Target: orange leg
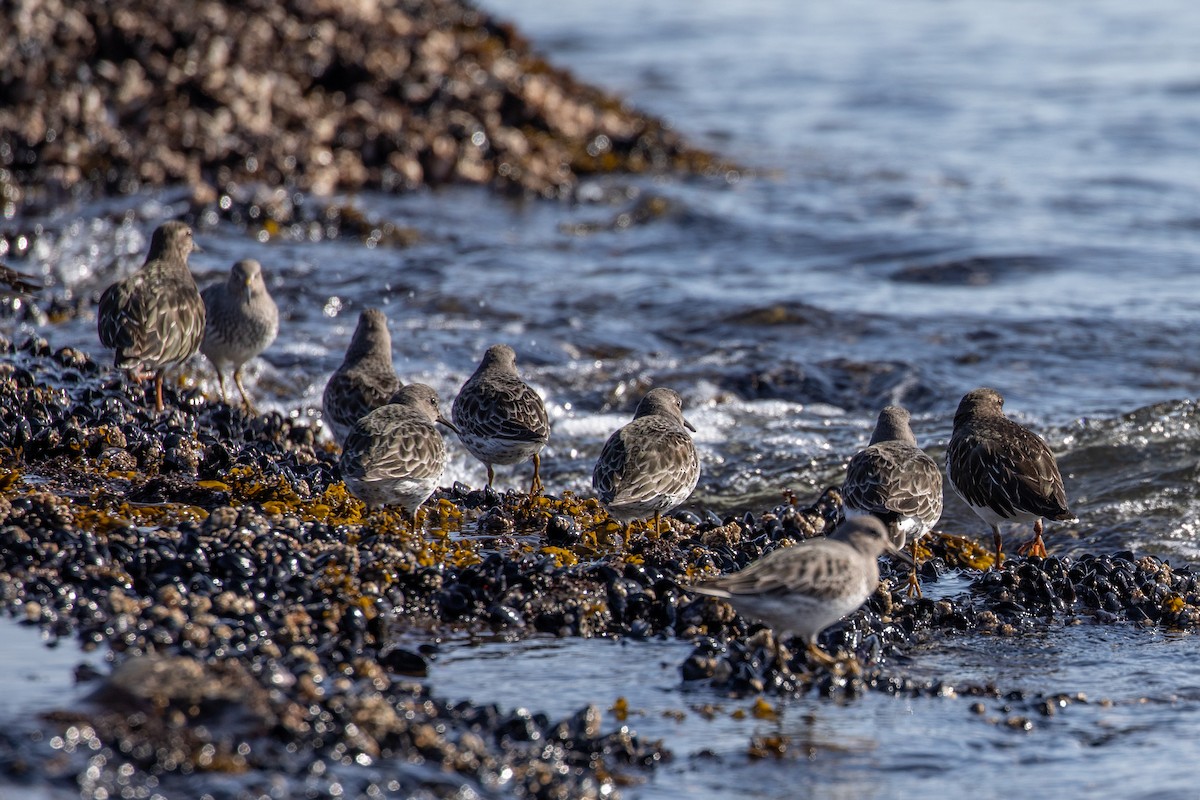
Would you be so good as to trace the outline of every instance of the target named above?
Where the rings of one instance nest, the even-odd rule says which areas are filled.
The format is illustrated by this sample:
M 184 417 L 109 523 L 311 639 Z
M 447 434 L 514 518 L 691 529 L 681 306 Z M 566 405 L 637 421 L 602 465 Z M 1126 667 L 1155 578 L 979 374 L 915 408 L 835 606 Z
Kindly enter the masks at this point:
M 913 561 L 913 565 L 909 576 L 907 590 L 907 596 L 911 597 L 915 594 L 918 598 L 923 597 L 917 573 L 917 542 L 915 538 L 911 544 L 911 556 Z
M 1020 545 L 1017 550 L 1018 554 L 1037 556 L 1043 558 L 1047 557 L 1047 553 L 1042 535 L 1043 529 L 1043 522 L 1040 517 L 1035 521 L 1034 528 L 1034 537 Z
M 163 370 L 159 370 L 155 374 L 156 408 L 156 412 L 161 412 L 164 410 L 163 391 Z
M 540 478 L 540 454 L 534 454 L 532 458 L 534 468 L 533 477 L 530 490 L 530 499 L 532 499 L 544 491 L 544 487 Z
M 257 410 L 247 394 L 242 381 L 241 370 L 241 366 L 234 370 L 233 376 L 237 387 L 241 395 L 245 410 L 249 413 L 257 415 Z M 221 388 L 222 389 L 223 399 L 225 390 L 223 380 Z
M 819 664 L 828 667 L 833 667 L 839 663 L 837 659 L 831 656 L 820 648 L 815 642 L 809 642 L 807 646 L 807 651 L 810 657 Z

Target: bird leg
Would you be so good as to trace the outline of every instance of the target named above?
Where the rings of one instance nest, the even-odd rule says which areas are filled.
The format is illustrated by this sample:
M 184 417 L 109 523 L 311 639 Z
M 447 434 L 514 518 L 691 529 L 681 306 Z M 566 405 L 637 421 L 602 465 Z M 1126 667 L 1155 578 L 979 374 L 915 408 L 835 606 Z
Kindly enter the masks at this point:
M 807 651 L 810 658 L 821 665 L 831 669 L 837 666 L 840 662 L 835 658 L 824 651 L 817 645 L 815 641 L 810 641 L 807 646 Z
M 489 462 L 487 465 L 488 482 L 487 484 L 490 489 L 493 486 L 494 478 L 494 470 L 491 464 Z
M 917 573 L 917 541 L 915 538 L 911 544 L 911 554 L 913 563 L 908 580 L 907 587 L 907 596 L 911 598 L 914 594 L 919 598 L 923 597 Z
M 530 491 L 530 499 L 532 499 L 544 491 L 544 487 L 540 478 L 540 455 L 535 453 L 532 458 L 534 468 L 532 481 Z
M 807 644 L 807 650 L 810 660 L 814 661 L 819 665 L 824 667 L 836 676 L 841 677 L 847 675 L 857 676 L 862 674 L 863 664 L 853 652 L 844 655 L 832 656 L 818 647 L 815 636 Z
M 155 374 L 156 411 L 160 413 L 164 410 L 163 391 L 163 374 L 164 370 L 160 369 Z
M 251 414 L 257 416 L 258 412 L 248 395 L 243 384 L 241 374 L 241 366 L 234 370 L 233 376 L 237 387 L 241 395 L 245 409 Z M 224 396 L 224 385 L 222 380 L 222 391 Z
M 998 526 L 993 526 L 993 531 L 995 554 L 995 569 L 1002 569 L 1003 559 L 1003 540 Z
M 132 367 L 125 370 L 128 379 L 139 385 L 153 378 L 155 373 L 143 371 L 137 367 Z
M 1039 517 L 1034 524 L 1034 537 L 1020 545 L 1017 549 L 1018 554 L 1024 555 L 1037 556 L 1042 558 L 1046 558 L 1048 554 L 1045 548 L 1042 536 L 1043 528 L 1043 521 Z
M 225 382 L 223 372 L 220 368 L 216 369 L 221 397 L 222 402 L 228 405 L 228 400 Z

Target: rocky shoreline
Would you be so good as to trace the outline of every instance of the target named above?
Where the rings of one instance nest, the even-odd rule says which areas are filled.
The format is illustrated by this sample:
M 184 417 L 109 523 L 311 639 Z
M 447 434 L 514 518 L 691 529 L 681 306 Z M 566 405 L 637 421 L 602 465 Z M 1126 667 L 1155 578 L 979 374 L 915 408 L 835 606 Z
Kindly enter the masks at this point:
M 8 218 L 21 206 L 40 201 L 54 203 L 89 190 L 127 194 L 148 188 L 184 184 L 208 199 L 251 183 L 323 194 L 368 188 L 401 191 L 450 183 L 481 184 L 507 193 L 568 197 L 582 175 L 663 171 L 712 175 L 725 168 L 713 154 L 691 146 L 662 120 L 630 108 L 613 94 L 587 85 L 541 58 L 518 32 L 463 0 L 366 0 L 344 3 L 298 0 L 247 4 L 213 0 L 176 7 L 140 0 L 96 4 L 69 0 L 41 0 L 7 7 L 0 17 L 11 34 L 0 41 L 0 207 Z
M 697 644 L 680 668 L 681 680 L 725 693 L 851 697 L 871 690 L 913 696 L 968 694 L 1013 710 L 1004 721 L 1014 726 L 1080 698 L 1002 696 L 997 688 L 907 678 L 895 663 L 910 648 L 972 630 L 1012 637 L 1059 624 L 1129 621 L 1191 630 L 1200 627 L 1200 588 L 1190 571 L 1131 554 L 1016 560 L 1004 571 L 987 570 L 987 552 L 957 537 L 935 537 L 922 572 L 928 586 L 951 566 L 973 576 L 968 600 L 908 599 L 895 572 L 861 611 L 824 635 L 823 645 L 861 658 L 863 670 L 840 676 L 794 659 L 786 671 L 774 662 L 764 629 L 680 588 L 698 575 L 737 569 L 770 549 L 832 529 L 839 517 L 837 493 L 786 501 L 762 514 L 723 519 L 710 512 L 679 512 L 659 539 L 639 530 L 627 539 L 593 499 L 494 493 L 458 485 L 441 490 L 431 502 L 425 537 L 414 537 L 390 511 L 367 514 L 336 477 L 335 456 L 310 423 L 272 414 L 254 418 L 190 391 L 171 393 L 165 414 L 148 412 L 140 387 L 83 354 L 32 338 L 18 346 L 0 341 L 0 600 L 9 614 L 51 636 L 114 652 L 112 675 L 80 674 L 96 686 L 87 708 L 58 711 L 43 720 L 51 736 L 85 729 L 108 759 L 107 780 L 130 768 L 147 780 L 200 771 L 227 773 L 286 768 L 305 775 L 316 762 L 402 765 L 408 793 L 451 797 L 451 786 L 470 785 L 522 797 L 601 797 L 671 756 L 591 705 L 562 720 L 465 703 L 447 704 L 415 680 L 436 656 L 438 633 L 467 630 L 529 636 L 677 637 Z M 0 774 L 72 785 L 85 780 L 82 763 L 10 734 L 0 739 Z

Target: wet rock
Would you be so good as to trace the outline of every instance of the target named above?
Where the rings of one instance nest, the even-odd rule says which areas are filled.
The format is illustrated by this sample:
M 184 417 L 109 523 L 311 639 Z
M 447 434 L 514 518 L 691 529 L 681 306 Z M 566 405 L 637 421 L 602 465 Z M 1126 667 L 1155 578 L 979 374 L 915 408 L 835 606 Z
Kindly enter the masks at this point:
M 386 651 L 379 657 L 378 663 L 391 672 L 401 675 L 416 677 L 425 677 L 428 673 L 428 665 L 424 657 L 419 654 L 406 649 L 397 647 Z
M 141 710 L 160 710 L 170 706 L 205 707 L 208 713 L 216 713 L 235 704 L 247 706 L 261 704 L 261 688 L 241 671 L 235 661 L 227 668 L 218 670 L 190 658 L 175 656 L 142 656 L 125 660 L 92 695 L 91 700 L 110 706 Z
M 217 1 L 167 12 L 147 0 L 96 4 L 44 0 L 2 12 L 7 29 L 22 32 L 0 49 L 0 184 L 4 196 L 21 201 L 87 186 L 124 193 L 148 186 L 188 184 L 192 202 L 226 213 L 235 208 L 265 225 L 291 224 L 289 192 L 251 204 L 223 201 L 238 185 L 292 186 L 324 195 L 367 187 L 396 191 L 460 181 L 550 197 L 565 196 L 583 174 L 664 170 L 704 173 L 721 166 L 713 156 L 690 147 L 662 121 L 634 111 L 609 94 L 578 82 L 571 74 L 546 63 L 515 30 L 460 0 L 319 5 L 293 0 L 262 8 Z M 394 234 L 380 229 L 371 235 L 384 239 Z M 663 213 L 651 204 L 646 214 Z
M 931 264 L 905 266 L 893 273 L 891 279 L 900 282 L 940 285 L 967 286 L 983 286 L 1004 280 L 1009 280 L 1031 274 L 1043 274 L 1057 266 L 1052 259 L 1035 255 L 1005 255 L 1001 256 L 981 256 L 952 260 Z
M 581 535 L 578 524 L 574 519 L 560 513 L 551 518 L 546 528 L 546 539 L 549 544 L 560 546 L 571 546 L 577 544 Z

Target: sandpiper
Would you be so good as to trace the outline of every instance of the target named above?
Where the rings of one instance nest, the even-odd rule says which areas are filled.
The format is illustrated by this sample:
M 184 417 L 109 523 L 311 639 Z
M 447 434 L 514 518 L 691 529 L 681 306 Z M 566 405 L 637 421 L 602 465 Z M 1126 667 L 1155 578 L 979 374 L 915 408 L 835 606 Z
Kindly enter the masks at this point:
M 540 476 L 540 452 L 549 439 L 550 425 L 543 401 L 536 391 L 521 379 L 516 368 L 516 355 L 512 348 L 503 344 L 495 344 L 488 348 L 479 366 L 463 385 L 454 401 L 452 414 L 460 439 L 469 452 L 486 465 L 489 488 L 494 483 L 494 464 L 509 465 L 532 459 L 534 469 L 530 492 L 531 497 L 542 491 Z
M 145 264 L 133 274 L 107 288 L 101 296 L 98 309 L 97 328 L 101 344 L 115 350 L 114 363 L 116 367 L 128 370 L 136 381 L 146 379 L 146 370 L 154 372 L 156 411 L 163 411 L 162 385 L 164 371 L 172 365 L 181 363 L 199 350 L 205 327 L 205 307 L 187 262 L 188 255 L 196 248 L 191 227 L 179 221 L 167 221 L 154 230 Z
M 961 399 L 954 418 L 953 431 L 946 455 L 946 475 L 955 491 L 993 531 L 996 565 L 998 569 L 1003 559 L 1003 542 L 999 525 L 1005 522 L 1034 522 L 1034 537 L 1017 548 L 1019 553 L 1045 557 L 1046 551 L 1042 538 L 1043 518 L 1062 521 L 1075 519 L 1068 507 L 1063 481 L 1053 454 L 1045 442 L 1035 433 L 1006 417 L 1003 411 L 1003 397 L 993 388 L 978 388 L 968 393 Z
M 392 361 L 391 340 L 386 317 L 380 309 L 370 308 L 362 312 L 342 363 L 332 374 L 325 387 L 322 400 L 323 418 L 338 443 L 342 444 L 354 423 L 373 410 L 385 404 L 401 386 Z
M 398 505 L 412 517 L 415 531 L 418 510 L 437 488 L 444 469 L 446 458 L 445 442 L 435 422 L 456 430 L 441 414 L 435 389 L 423 384 L 409 384 L 398 390 L 386 404 L 370 412 L 355 422 L 346 437 L 339 463 L 341 474 L 348 490 L 370 507 Z
M 201 292 L 206 309 L 206 326 L 200 350 L 213 364 L 217 372 L 222 400 L 228 402 L 224 373 L 227 367 L 233 367 L 233 377 L 246 409 L 253 411 L 254 407 L 242 383 L 242 367 L 264 351 L 277 337 L 279 317 L 278 309 L 265 284 L 260 263 L 252 259 L 244 259 L 234 264 L 226 281 L 209 286 Z
M 853 455 L 841 491 L 847 516 L 874 515 L 887 525 L 894 549 L 901 550 L 907 541 L 911 546 L 914 566 L 909 578 L 909 594 L 921 594 L 915 566 L 917 542 L 937 524 L 943 505 L 943 484 L 941 472 L 936 462 L 918 447 L 910 426 L 910 413 L 900 406 L 889 406 L 881 410 L 869 446 Z
M 696 429 L 683 417 L 681 396 L 672 389 L 660 387 L 651 390 L 642 398 L 631 421 L 611 435 L 604 445 L 593 470 L 593 487 L 611 515 L 623 523 L 653 515 L 655 532 L 660 533 L 660 516 L 682 504 L 696 487 L 700 472 L 699 457 L 694 443 L 687 431 Z
M 775 631 L 778 640 L 792 633 L 803 639 L 812 658 L 829 667 L 839 662 L 817 646 L 816 637 L 826 628 L 860 607 L 879 585 L 878 557 L 886 551 L 894 550 L 888 529 L 877 517 L 866 516 L 847 519 L 829 536 L 804 540 L 792 546 L 772 551 L 739 571 L 686 588 L 690 591 L 726 600 L 738 613 L 764 622 Z

